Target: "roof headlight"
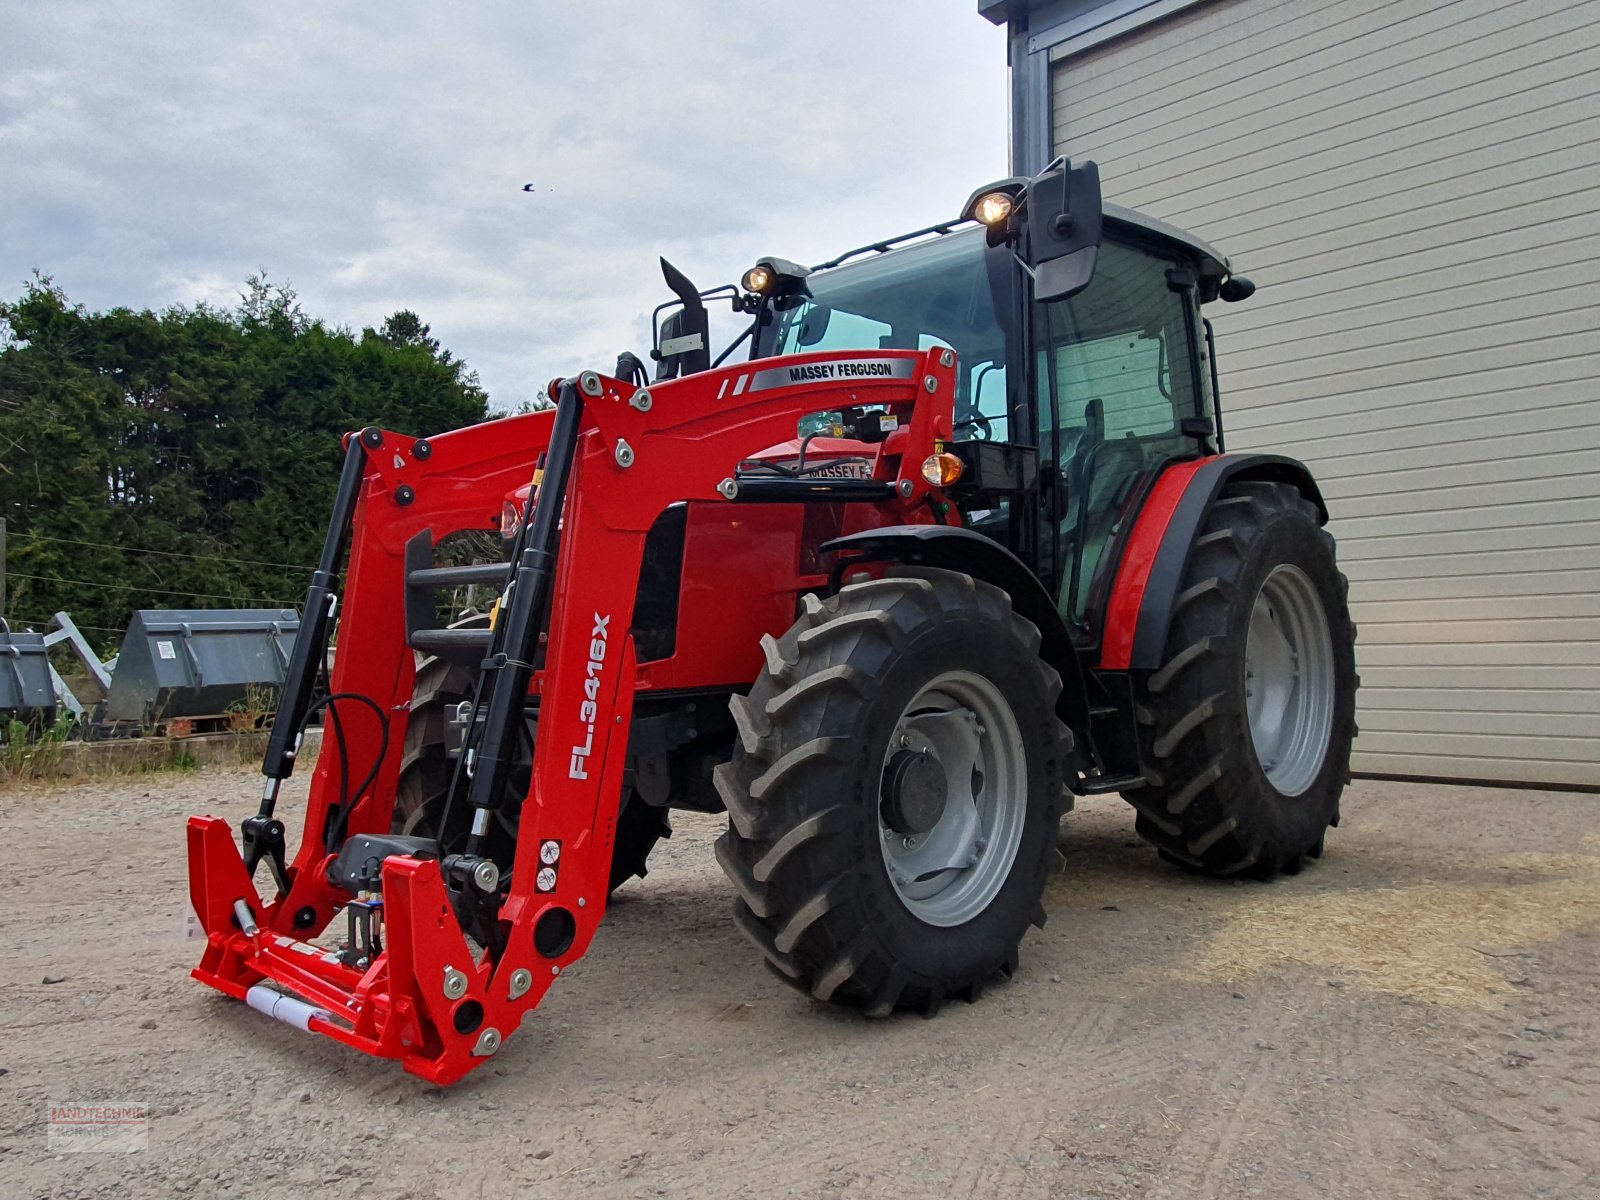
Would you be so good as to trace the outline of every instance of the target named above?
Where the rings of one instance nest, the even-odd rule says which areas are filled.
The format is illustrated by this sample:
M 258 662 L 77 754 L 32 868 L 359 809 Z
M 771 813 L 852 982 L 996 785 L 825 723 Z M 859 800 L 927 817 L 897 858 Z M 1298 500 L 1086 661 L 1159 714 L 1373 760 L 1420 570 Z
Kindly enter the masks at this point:
M 978 221 L 987 226 L 993 227 L 1004 223 L 1011 214 L 1015 205 L 1014 197 L 1005 191 L 992 191 L 979 197 L 972 206 L 972 214 Z

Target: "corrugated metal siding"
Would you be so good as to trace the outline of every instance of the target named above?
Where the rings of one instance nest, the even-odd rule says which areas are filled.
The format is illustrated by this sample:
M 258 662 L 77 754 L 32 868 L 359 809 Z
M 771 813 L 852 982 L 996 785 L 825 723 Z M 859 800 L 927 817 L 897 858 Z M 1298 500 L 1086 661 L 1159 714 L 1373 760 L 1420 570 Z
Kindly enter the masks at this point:
M 1052 77 L 1056 151 L 1100 162 L 1108 198 L 1186 226 L 1220 247 L 1260 288 L 1250 303 L 1214 307 L 1230 448 L 1278 448 L 1308 460 L 1328 496 L 1360 630 L 1361 708 L 1357 771 L 1600 786 L 1600 305 L 1600 1 L 1219 0 L 1056 64 Z

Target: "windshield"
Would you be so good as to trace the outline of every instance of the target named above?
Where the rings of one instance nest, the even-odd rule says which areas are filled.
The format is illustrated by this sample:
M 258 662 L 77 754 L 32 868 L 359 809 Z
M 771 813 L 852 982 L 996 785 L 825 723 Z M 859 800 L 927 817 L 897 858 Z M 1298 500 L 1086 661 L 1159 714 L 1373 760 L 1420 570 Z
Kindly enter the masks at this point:
M 960 364 L 956 402 L 957 436 L 1008 440 L 1005 377 L 1005 339 L 996 318 L 984 261 L 984 231 L 975 228 L 904 249 L 877 255 L 809 276 L 807 282 L 811 295 L 797 307 L 777 313 L 775 321 L 763 329 L 755 352 L 761 357 L 817 351 L 953 348 Z

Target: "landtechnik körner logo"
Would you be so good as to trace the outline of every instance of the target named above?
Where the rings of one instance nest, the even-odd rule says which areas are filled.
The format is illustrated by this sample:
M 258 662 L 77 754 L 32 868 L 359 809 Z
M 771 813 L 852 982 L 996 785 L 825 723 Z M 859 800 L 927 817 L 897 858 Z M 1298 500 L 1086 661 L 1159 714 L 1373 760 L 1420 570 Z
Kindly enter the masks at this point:
M 53 1101 L 48 1104 L 47 1145 L 51 1152 L 102 1152 L 125 1153 L 147 1149 L 148 1112 L 146 1104 L 117 1101 L 95 1102 L 73 1101 Z

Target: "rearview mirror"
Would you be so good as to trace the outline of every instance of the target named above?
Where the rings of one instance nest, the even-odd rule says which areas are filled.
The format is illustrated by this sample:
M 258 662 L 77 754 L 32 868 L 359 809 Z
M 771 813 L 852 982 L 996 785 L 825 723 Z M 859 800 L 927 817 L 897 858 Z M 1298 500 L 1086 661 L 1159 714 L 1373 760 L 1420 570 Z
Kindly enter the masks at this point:
M 662 321 L 659 345 L 653 349 L 651 356 L 657 360 L 656 381 L 662 381 L 707 370 L 710 364 L 709 347 L 709 324 L 704 304 L 693 284 L 674 266 L 662 257 L 660 263 L 666 282 L 682 304 L 682 308 Z
M 1076 167 L 1065 161 L 1059 170 L 1049 170 L 1030 182 L 1025 196 L 1027 237 L 1024 262 L 1033 276 L 1035 300 L 1044 301 L 1066 299 L 1085 288 L 1093 278 L 1102 232 L 1102 201 L 1098 167 L 1093 161 L 1086 161 Z
M 829 327 L 832 310 L 828 306 L 813 304 L 802 317 L 797 335 L 797 344 L 802 347 L 812 347 L 823 341 Z

